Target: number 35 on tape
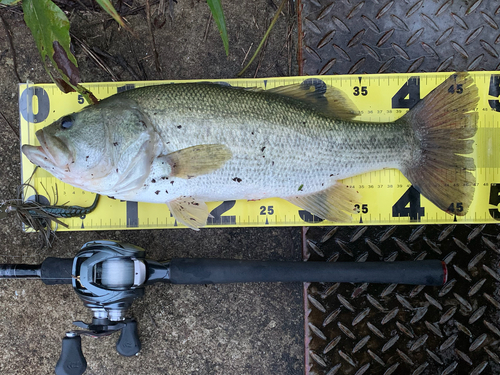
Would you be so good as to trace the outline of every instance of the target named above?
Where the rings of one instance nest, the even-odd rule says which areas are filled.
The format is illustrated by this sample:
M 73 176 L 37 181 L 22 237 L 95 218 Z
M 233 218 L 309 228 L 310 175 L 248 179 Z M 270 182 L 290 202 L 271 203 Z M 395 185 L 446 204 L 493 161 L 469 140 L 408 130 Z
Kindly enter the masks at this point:
M 398 170 L 386 169 L 344 179 L 343 183 L 360 192 L 361 200 L 354 208 L 351 222 L 340 225 L 366 225 L 428 223 L 498 223 L 500 219 L 500 155 L 495 151 L 500 149 L 500 74 L 496 72 L 471 72 L 479 91 L 480 99 L 478 107 L 479 119 L 474 149 L 476 183 L 474 200 L 466 216 L 455 217 L 437 208 L 418 192 Z M 424 73 L 420 74 L 398 74 L 351 76 L 326 76 L 310 77 L 340 89 L 355 103 L 361 113 L 356 120 L 374 122 L 384 122 L 393 121 L 402 116 L 422 98 L 446 79 L 450 73 Z M 208 227 L 339 225 L 324 220 L 283 200 L 277 198 L 254 201 L 229 201 L 208 203 L 211 216 L 208 221 Z M 170 228 L 181 227 L 170 214 L 166 205 L 117 201 L 103 196 L 95 211 L 83 217 L 64 219 L 69 228 L 59 226 L 58 230 L 94 230 L 148 228 Z M 66 114 L 80 110 L 86 105 L 82 97 L 76 93 L 64 94 L 53 84 L 20 84 L 19 105 L 22 143 L 36 144 L 35 132 Z M 69 205 L 90 206 L 94 199 L 94 195 L 60 182 L 44 170 L 38 169 L 30 183 L 52 203 L 57 199 Z M 122 91 L 138 87 L 172 82 L 149 81 L 145 82 L 91 83 L 85 85 L 97 98 L 101 99 Z M 287 77 L 262 79 L 228 80 L 224 82 L 233 86 L 270 88 L 304 82 L 304 77 Z M 26 182 L 34 171 L 34 166 L 22 154 L 22 179 Z M 463 210 L 462 202 L 453 202 L 448 211 L 457 212 Z M 451 93 L 459 93 L 464 89 L 457 84 L 448 88 Z M 27 191 L 26 198 L 36 193 Z

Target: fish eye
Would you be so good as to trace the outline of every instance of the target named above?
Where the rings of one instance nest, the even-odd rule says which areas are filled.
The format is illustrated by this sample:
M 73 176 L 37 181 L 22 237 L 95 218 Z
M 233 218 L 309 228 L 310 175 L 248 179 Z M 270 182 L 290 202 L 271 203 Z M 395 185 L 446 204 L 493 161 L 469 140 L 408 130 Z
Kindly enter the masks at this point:
M 71 128 L 73 124 L 73 120 L 72 120 L 71 116 L 68 115 L 61 118 L 60 125 L 62 129 L 67 129 Z

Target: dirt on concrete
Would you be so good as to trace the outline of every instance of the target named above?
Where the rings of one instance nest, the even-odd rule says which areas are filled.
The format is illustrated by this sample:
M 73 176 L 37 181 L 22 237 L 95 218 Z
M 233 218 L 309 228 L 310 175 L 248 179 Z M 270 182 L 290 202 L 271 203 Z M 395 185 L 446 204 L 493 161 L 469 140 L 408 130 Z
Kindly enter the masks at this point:
M 88 365 L 87 374 L 303 374 L 303 324 L 301 284 L 255 284 L 181 286 L 159 285 L 148 287 L 145 298 L 135 302 L 130 312 L 138 320 L 142 349 L 138 357 L 126 358 L 118 355 L 114 346 L 119 335 L 101 339 L 82 338 L 83 349 Z M 99 54 L 113 74 L 98 67 L 77 41 L 73 43 L 83 82 L 121 80 L 233 78 L 240 69 L 250 47 L 249 59 L 259 42 L 276 10 L 276 3 L 266 0 L 247 2 L 223 2 L 230 42 L 230 54 L 226 56 L 216 27 L 205 1 L 181 0 L 173 4 L 173 20 L 167 12 L 164 16 L 158 14 L 158 2 L 150 1 L 160 72 L 156 69 L 152 44 L 145 10 L 146 0 L 120 1 L 120 10 L 134 31 L 134 36 L 119 28 L 94 2 L 83 1 L 56 1 L 68 14 L 73 35 Z M 48 256 L 73 257 L 85 242 L 104 238 L 129 242 L 147 249 L 149 258 L 164 260 L 173 257 L 217 257 L 270 260 L 300 260 L 301 248 L 300 228 L 265 228 L 205 229 L 198 232 L 187 229 L 60 233 L 52 248 L 40 249 L 37 235 L 25 233 L 14 216 L 0 221 L 0 262 L 5 263 L 39 263 Z M 40 281 L 0 280 L 0 374 L 52 374 L 60 353 L 61 340 L 65 332 L 74 328 L 71 323 L 75 320 L 89 321 L 92 316 L 69 286 L 46 286 Z M 43 67 L 31 34 L 24 22 L 20 7 L 0 8 L 0 12 L 13 36 L 13 52 L 5 28 L 0 27 L 0 113 L 0 201 L 14 198 L 20 181 L 20 145 L 16 132 L 19 124 L 17 74 L 22 82 L 51 82 Z M 277 22 L 261 58 L 245 73 L 245 77 L 266 77 L 296 74 L 296 20 L 293 10 L 289 6 Z

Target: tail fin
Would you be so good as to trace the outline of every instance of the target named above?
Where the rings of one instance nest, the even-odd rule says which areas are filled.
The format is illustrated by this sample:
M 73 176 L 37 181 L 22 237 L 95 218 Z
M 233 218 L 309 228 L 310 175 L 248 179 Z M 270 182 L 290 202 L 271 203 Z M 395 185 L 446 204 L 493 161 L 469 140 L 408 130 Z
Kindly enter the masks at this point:
M 408 161 L 402 168 L 402 172 L 419 192 L 441 209 L 450 213 L 462 216 L 466 214 L 473 199 L 475 187 L 475 176 L 470 172 L 475 170 L 474 158 L 462 156 L 473 152 L 473 140 L 469 139 L 476 134 L 478 113 L 474 111 L 479 100 L 478 90 L 471 76 L 466 73 L 458 73 L 451 76 L 423 99 L 404 116 L 399 121 L 409 124 L 415 133 L 417 148 L 412 154 L 413 160 Z

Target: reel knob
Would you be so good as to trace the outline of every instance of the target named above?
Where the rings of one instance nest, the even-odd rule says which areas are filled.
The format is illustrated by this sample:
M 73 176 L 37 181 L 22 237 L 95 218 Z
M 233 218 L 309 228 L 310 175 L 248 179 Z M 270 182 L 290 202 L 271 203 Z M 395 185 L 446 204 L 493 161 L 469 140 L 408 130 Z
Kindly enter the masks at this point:
M 137 329 L 137 321 L 132 319 L 125 322 L 125 326 L 121 329 L 121 333 L 116 345 L 116 349 L 119 354 L 123 356 L 132 356 L 138 353 L 141 349 L 141 345 Z
M 73 332 L 68 332 L 62 341 L 62 348 L 60 357 L 55 368 L 56 375 L 82 375 L 86 371 L 87 363 L 83 355 L 81 347 L 81 337 Z

